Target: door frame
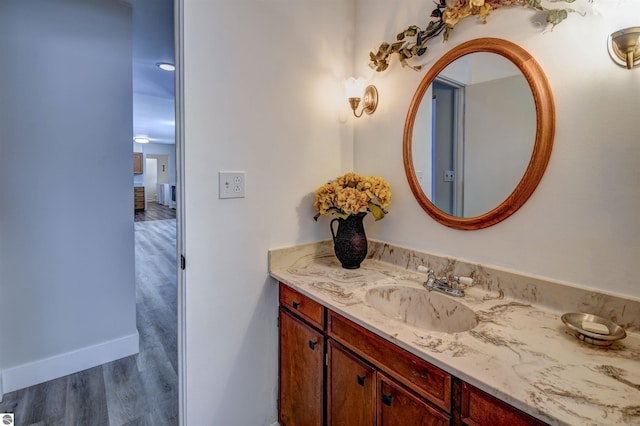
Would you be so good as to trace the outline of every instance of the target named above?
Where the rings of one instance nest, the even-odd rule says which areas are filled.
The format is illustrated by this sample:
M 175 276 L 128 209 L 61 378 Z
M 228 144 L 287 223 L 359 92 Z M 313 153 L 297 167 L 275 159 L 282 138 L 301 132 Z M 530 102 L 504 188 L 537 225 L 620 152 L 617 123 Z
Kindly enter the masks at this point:
M 452 151 L 454 174 L 454 182 L 452 190 L 452 215 L 462 217 L 464 213 L 464 163 L 465 141 L 465 85 L 457 80 L 441 75 L 440 75 L 433 81 L 447 86 L 453 90 L 453 122 L 455 123 L 452 128 Z
M 177 325 L 178 377 L 178 400 L 179 410 L 178 417 L 179 425 L 187 425 L 186 405 L 187 401 L 186 361 L 187 357 L 186 332 L 186 277 L 183 260 L 185 255 L 185 209 L 184 194 L 185 182 L 184 161 L 185 157 L 184 100 L 184 0 L 174 0 L 174 57 L 175 73 L 174 77 L 175 121 L 176 178 L 176 248 L 177 270 Z

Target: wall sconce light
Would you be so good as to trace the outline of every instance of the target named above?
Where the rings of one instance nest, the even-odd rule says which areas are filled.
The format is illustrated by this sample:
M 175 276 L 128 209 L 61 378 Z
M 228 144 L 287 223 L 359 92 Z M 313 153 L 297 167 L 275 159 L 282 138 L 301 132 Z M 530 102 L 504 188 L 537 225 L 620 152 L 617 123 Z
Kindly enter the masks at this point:
M 614 32 L 610 35 L 608 45 L 611 58 L 620 66 L 626 66 L 627 69 L 631 69 L 640 64 L 640 27 L 631 27 Z
M 145 136 L 137 136 L 133 138 L 134 142 L 138 143 L 143 144 L 149 143 L 149 138 Z
M 349 103 L 355 117 L 360 118 L 365 112 L 370 115 L 376 110 L 378 102 L 378 93 L 376 87 L 372 85 L 364 86 L 364 79 L 351 77 L 345 81 L 345 87 Z M 362 99 L 363 103 L 362 109 L 359 114 L 355 113 Z

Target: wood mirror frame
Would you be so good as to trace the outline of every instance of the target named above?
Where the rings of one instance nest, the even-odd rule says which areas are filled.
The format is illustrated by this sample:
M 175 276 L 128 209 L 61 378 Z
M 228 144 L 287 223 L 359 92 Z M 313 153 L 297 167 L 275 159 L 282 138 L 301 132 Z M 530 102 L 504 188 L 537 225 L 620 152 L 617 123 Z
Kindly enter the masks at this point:
M 489 227 L 504 220 L 513 214 L 525 203 L 535 190 L 545 171 L 551 155 L 555 130 L 555 107 L 551 89 L 542 69 L 532 56 L 522 48 L 515 44 L 505 40 L 493 38 L 479 38 L 464 43 L 454 48 L 437 61 L 421 81 L 413 97 L 406 118 L 403 139 L 403 158 L 406 177 L 414 196 L 425 212 L 438 222 L 451 228 L 463 230 L 474 230 Z M 436 207 L 427 197 L 421 187 L 415 172 L 412 155 L 412 135 L 417 112 L 424 95 L 428 88 L 443 69 L 458 58 L 474 52 L 488 52 L 501 55 L 518 67 L 528 83 L 534 100 L 536 113 L 536 135 L 531 159 L 523 176 L 514 190 L 501 204 L 484 214 L 473 217 L 458 217 L 447 214 Z

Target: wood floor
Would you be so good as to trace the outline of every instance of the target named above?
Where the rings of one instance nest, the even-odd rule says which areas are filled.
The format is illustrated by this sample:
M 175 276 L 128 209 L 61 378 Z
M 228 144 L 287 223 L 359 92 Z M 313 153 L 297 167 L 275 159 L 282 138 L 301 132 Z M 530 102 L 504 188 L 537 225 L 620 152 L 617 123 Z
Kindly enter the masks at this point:
M 132 426 L 136 425 L 171 426 L 178 424 L 177 337 L 177 301 L 175 235 L 175 220 L 135 222 L 136 283 L 137 303 L 137 326 L 140 336 L 140 354 L 125 358 L 71 375 L 4 395 L 4 399 L 0 406 L 0 413 L 14 412 L 16 426 Z
M 144 221 L 151 221 L 171 219 L 176 219 L 176 210 L 167 206 L 161 205 L 156 202 L 148 201 L 145 211 L 135 211 L 135 222 Z

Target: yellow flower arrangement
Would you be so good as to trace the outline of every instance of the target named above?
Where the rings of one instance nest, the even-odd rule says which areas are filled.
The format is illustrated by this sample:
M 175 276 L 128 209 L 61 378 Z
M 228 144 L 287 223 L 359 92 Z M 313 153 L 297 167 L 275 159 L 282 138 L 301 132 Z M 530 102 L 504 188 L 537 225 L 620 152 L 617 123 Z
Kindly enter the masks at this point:
M 370 176 L 366 177 L 350 172 L 318 188 L 315 192 L 314 206 L 317 213 L 314 217 L 316 221 L 320 215 L 333 214 L 344 219 L 348 216 L 371 211 L 376 220 L 382 219 L 388 211 L 384 209 L 390 204 L 391 193 L 389 184 L 382 177 Z

